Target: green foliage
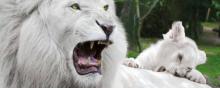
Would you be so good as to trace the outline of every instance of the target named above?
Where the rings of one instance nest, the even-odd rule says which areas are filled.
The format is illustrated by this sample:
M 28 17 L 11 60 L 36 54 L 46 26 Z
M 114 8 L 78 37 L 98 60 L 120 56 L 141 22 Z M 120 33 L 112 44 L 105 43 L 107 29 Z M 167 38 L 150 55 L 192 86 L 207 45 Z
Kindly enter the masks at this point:
M 215 15 L 217 20 L 219 21 L 220 19 L 220 1 L 218 0 L 213 0 L 212 5 L 213 5 L 213 9 L 217 11 L 216 12 Z
M 213 3 L 214 8 L 219 9 L 220 11 L 220 1 L 218 0 L 213 0 L 212 5 Z

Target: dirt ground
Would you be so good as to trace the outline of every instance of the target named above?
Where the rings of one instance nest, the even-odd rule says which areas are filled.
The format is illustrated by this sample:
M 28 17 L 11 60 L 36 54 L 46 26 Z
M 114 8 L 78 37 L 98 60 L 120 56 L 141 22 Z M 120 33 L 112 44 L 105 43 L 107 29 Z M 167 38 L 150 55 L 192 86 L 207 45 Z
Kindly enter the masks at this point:
M 201 37 L 201 40 L 207 42 L 207 43 L 211 43 L 215 45 L 220 45 L 220 38 L 218 37 L 218 33 L 213 31 L 212 32 L 212 28 L 206 27 L 204 27 L 204 31 Z

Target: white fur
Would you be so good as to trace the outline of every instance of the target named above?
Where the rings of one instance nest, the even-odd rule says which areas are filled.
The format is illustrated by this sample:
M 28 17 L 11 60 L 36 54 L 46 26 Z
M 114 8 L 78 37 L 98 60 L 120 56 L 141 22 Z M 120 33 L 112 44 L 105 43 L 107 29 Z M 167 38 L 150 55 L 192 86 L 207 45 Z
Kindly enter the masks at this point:
M 184 27 L 183 27 L 181 22 L 174 22 L 171 29 L 170 29 L 168 33 L 164 34 L 164 39 L 151 46 L 142 52 L 136 59 L 131 61 L 131 60 L 126 61 L 125 64 L 129 64 L 128 65 L 137 67 L 137 65 L 142 67 L 146 69 L 151 69 L 149 70 L 157 71 L 162 67 L 163 67 L 167 70 L 165 71 L 172 74 L 177 74 L 181 77 L 187 76 L 186 77 L 189 79 L 196 82 L 202 83 L 206 83 L 206 81 L 202 74 L 197 70 L 196 71 L 196 67 L 197 65 L 205 63 L 206 59 L 206 55 L 204 51 L 198 49 L 198 48 L 195 42 L 189 38 L 187 37 L 185 37 Z M 179 60 L 179 55 L 180 56 L 182 56 L 180 58 L 182 58 L 182 61 Z M 192 70 L 188 69 L 191 68 Z
M 112 80 L 117 69 L 117 65 L 123 60 L 119 58 L 125 58 L 127 49 L 127 45 L 125 36 L 124 31 L 117 17 L 116 18 L 114 3 L 112 0 L 0 0 L 0 48 L 0 88 L 88 88 L 101 87 L 104 85 L 110 87 L 111 83 L 107 80 Z M 107 24 L 115 26 L 114 32 L 110 35 L 110 39 L 114 43 L 102 51 L 102 67 L 103 75 L 96 74 L 92 74 L 83 76 L 77 74 L 73 65 L 72 55 L 74 47 L 80 42 L 95 40 L 106 39 L 106 36 L 102 29 L 96 24 L 96 20 L 103 24 Z M 69 7 L 75 3 L 79 3 L 81 10 L 76 10 Z M 105 11 L 103 7 L 106 5 L 109 5 L 109 10 Z
M 158 72 L 153 71 L 144 69 L 131 68 L 123 65 L 119 67 L 121 70 L 117 72 L 117 81 L 115 81 L 115 85 L 111 88 L 212 88 L 207 85 L 194 82 L 188 80 L 188 79 L 176 77 L 168 73 Z

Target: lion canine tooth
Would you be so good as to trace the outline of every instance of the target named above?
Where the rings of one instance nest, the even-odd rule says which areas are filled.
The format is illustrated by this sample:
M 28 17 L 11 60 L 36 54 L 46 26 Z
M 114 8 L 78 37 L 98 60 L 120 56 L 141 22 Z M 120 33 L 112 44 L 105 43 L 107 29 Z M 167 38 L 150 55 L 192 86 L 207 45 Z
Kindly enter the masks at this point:
M 91 42 L 90 45 L 90 49 L 92 49 L 94 45 L 94 42 Z
M 88 57 L 89 63 L 91 61 L 91 57 Z

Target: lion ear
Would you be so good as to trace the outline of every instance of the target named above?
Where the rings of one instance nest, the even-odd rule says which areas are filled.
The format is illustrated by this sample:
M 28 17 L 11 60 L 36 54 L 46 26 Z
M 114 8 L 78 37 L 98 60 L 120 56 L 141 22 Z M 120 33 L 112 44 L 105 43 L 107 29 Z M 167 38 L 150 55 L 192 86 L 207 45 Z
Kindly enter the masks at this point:
M 163 37 L 164 39 L 168 39 L 176 41 L 180 41 L 185 38 L 185 30 L 183 26 L 181 21 L 177 21 L 172 24 L 172 28 L 165 34 L 163 34 Z
M 197 65 L 204 64 L 205 63 L 207 59 L 206 54 L 204 51 L 200 50 L 199 49 L 198 54 L 197 58 L 198 58 L 196 63 Z
M 163 34 L 163 39 L 166 40 L 172 39 L 172 33 L 171 35 L 172 30 L 171 29 L 165 34 Z

